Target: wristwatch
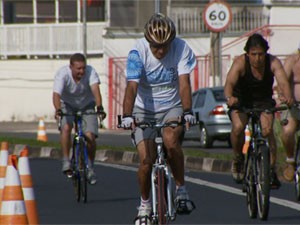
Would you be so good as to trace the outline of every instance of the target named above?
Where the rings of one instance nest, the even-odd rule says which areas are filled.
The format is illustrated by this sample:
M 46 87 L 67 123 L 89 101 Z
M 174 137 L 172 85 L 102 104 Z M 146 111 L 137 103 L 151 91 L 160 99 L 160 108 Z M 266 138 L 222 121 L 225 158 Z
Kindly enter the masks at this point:
M 229 101 L 231 97 L 232 96 L 229 96 L 225 98 L 227 99 L 225 100 Z

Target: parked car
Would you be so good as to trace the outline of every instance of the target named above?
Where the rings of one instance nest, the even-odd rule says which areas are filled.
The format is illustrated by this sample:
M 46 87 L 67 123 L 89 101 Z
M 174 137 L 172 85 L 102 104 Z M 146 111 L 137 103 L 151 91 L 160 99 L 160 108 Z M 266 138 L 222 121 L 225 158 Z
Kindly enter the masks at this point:
M 185 139 L 191 139 L 200 141 L 200 146 L 205 148 L 209 148 L 213 146 L 214 140 L 218 140 L 227 141 L 230 147 L 231 146 L 230 139 L 231 126 L 231 122 L 227 113 L 228 109 L 225 98 L 224 93 L 224 86 L 219 86 L 215 87 L 202 88 L 196 91 L 192 95 L 192 106 L 193 112 L 199 124 L 190 128 L 185 134 Z

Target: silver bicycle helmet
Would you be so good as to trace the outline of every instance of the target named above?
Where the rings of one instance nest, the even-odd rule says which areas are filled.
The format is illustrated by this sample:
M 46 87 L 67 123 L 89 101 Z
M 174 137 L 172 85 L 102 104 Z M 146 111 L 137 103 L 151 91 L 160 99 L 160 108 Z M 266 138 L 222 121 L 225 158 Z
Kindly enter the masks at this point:
M 148 42 L 152 44 L 158 45 L 162 45 L 170 43 L 175 37 L 176 35 L 176 31 L 175 26 L 171 19 L 164 15 L 160 13 L 155 13 L 149 20 L 145 25 L 144 30 L 144 35 Z

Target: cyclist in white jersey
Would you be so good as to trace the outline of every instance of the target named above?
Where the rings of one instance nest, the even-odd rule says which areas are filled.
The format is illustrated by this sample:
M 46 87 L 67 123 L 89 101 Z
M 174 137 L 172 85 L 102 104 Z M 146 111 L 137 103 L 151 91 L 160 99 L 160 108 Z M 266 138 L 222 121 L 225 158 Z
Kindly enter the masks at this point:
M 136 219 L 134 224 L 150 224 L 151 204 L 150 195 L 151 185 L 151 173 L 152 165 L 155 160 L 155 149 L 154 136 L 155 132 L 149 128 L 143 130 L 139 128 L 134 127 L 134 119 L 140 121 L 149 121 L 155 119 L 161 122 L 178 120 L 182 115 L 187 123 L 187 129 L 189 124 L 194 124 L 196 120 L 191 110 L 192 104 L 191 94 L 190 75 L 196 64 L 195 56 L 191 49 L 186 42 L 176 37 L 176 31 L 173 22 L 163 14 L 157 13 L 152 16 L 145 26 L 144 34 L 144 38 L 138 40 L 133 48 L 128 54 L 126 71 L 127 83 L 123 104 L 123 110 L 122 127 L 133 128 L 133 139 L 135 143 L 139 154 L 140 164 L 138 172 L 138 179 L 141 195 L 141 200 Z M 176 209 L 181 213 L 189 213 L 193 209 L 185 186 L 184 175 L 184 156 L 181 147 L 182 138 L 184 133 L 184 128 L 180 126 L 175 128 L 164 128 L 163 133 L 164 145 L 166 149 L 169 163 L 173 174 L 176 186 L 176 197 L 175 201 L 180 203 L 181 208 Z M 183 202 L 187 204 L 181 204 Z
M 99 86 L 100 84 L 100 80 L 98 74 L 92 66 L 86 64 L 86 59 L 84 55 L 79 53 L 75 53 L 70 58 L 70 64 L 62 67 L 58 70 L 55 76 L 53 90 L 53 103 L 55 110 L 55 118 L 58 119 L 64 113 L 73 113 L 79 110 L 85 112 L 95 112 L 95 107 L 98 114 L 102 120 L 106 117 L 102 104 L 102 99 Z M 89 166 L 88 177 L 90 184 L 94 184 L 97 182 L 96 175 L 93 169 L 96 147 L 96 143 L 95 139 L 98 134 L 98 126 L 97 115 L 83 115 L 84 125 L 83 129 L 86 137 L 89 157 Z M 61 144 L 63 153 L 62 168 L 62 172 L 68 174 L 71 170 L 70 166 L 69 153 L 71 146 L 71 134 L 74 118 L 73 116 L 67 116 L 62 118 L 61 131 Z

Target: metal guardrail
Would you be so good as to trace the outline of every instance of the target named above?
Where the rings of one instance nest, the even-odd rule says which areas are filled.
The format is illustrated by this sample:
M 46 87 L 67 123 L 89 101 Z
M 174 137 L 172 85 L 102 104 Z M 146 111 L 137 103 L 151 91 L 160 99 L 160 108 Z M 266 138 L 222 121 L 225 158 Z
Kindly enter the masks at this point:
M 83 48 L 83 27 L 81 23 L 62 23 L 60 24 L 48 24 L 4 25 L 0 26 L 0 57 L 5 59 L 10 56 L 25 56 L 29 58 L 33 56 L 46 56 L 51 58 L 55 56 L 72 54 L 76 51 L 81 52 Z M 102 35 L 107 23 L 102 22 L 98 23 L 87 23 L 87 54 L 103 54 L 103 40 Z
M 226 30 L 225 33 L 229 34 L 230 33 L 243 33 L 265 25 L 268 25 L 270 20 L 269 10 L 265 9 L 262 7 L 248 7 L 232 7 L 232 19 L 231 23 Z M 170 16 L 176 25 L 179 34 L 184 35 L 198 34 L 196 35 L 206 34 L 210 33 L 205 24 L 203 17 L 203 8 L 197 7 L 183 8 L 177 7 L 179 8 L 174 7 L 171 9 Z

